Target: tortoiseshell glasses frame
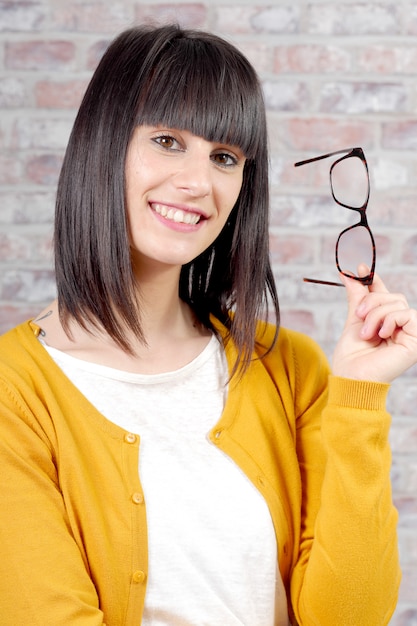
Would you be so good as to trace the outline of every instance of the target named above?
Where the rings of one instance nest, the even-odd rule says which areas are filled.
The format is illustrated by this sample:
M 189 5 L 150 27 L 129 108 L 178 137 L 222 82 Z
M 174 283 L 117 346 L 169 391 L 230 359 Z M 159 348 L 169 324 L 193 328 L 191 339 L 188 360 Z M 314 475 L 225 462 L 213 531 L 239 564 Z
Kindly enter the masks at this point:
M 300 161 L 293 165 L 297 167 L 342 154 L 344 155 L 336 160 L 330 167 L 330 185 L 332 196 L 335 202 L 342 207 L 356 211 L 360 214 L 360 220 L 355 224 L 343 230 L 339 235 L 336 243 L 335 252 L 336 265 L 339 272 L 344 275 L 352 278 L 368 286 L 372 284 L 375 270 L 376 258 L 376 254 L 375 241 L 367 220 L 366 211 L 368 205 L 370 193 L 370 183 L 368 165 L 363 151 L 361 147 L 357 147 L 337 151 Z M 367 175 L 367 191 L 365 201 L 361 206 L 353 206 L 343 203 L 336 197 L 333 182 L 333 171 L 336 165 L 349 158 L 359 158 L 363 164 Z M 369 272 L 366 276 L 356 276 L 352 272 L 344 271 L 339 264 L 339 243 L 342 236 L 346 233 L 360 226 L 364 227 L 368 231 L 372 250 L 372 260 Z M 304 278 L 304 282 L 335 286 L 344 286 L 342 283 L 308 278 Z

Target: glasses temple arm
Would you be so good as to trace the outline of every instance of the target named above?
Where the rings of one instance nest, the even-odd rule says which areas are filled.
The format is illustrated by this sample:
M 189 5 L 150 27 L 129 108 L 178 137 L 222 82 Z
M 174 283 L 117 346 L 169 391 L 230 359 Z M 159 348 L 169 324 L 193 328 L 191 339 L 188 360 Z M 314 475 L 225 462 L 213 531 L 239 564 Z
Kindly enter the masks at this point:
M 301 165 L 308 164 L 314 162 L 334 156 L 340 154 L 344 154 L 352 152 L 357 149 L 355 148 L 351 149 L 345 149 L 329 153 L 316 157 L 300 161 L 295 163 L 293 167 L 303 166 Z

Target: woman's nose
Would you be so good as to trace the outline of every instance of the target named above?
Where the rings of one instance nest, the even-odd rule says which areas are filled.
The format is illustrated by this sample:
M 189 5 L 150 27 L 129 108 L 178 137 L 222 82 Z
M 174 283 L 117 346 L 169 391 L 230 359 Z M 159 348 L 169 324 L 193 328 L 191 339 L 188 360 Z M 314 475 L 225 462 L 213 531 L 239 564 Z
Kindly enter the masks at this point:
M 185 191 L 190 195 L 194 197 L 204 197 L 210 194 L 212 187 L 212 164 L 209 156 L 202 154 L 197 154 L 193 151 L 185 154 L 180 167 L 177 171 L 174 178 L 177 187 Z

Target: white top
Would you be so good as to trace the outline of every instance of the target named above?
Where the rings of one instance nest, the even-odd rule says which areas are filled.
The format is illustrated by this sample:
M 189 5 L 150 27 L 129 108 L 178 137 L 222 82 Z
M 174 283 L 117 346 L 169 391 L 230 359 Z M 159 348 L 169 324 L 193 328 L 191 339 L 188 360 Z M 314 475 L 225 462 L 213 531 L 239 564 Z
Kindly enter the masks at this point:
M 48 352 L 72 382 L 103 415 L 123 428 L 140 436 L 139 470 L 147 508 L 149 551 L 149 573 L 142 626 L 288 626 L 288 617 L 285 593 L 277 565 L 277 550 L 275 533 L 267 505 L 258 491 L 236 464 L 208 440 L 207 434 L 216 423 L 222 412 L 227 391 L 227 365 L 223 350 L 214 335 L 201 354 L 190 363 L 176 371 L 153 375 L 134 374 L 81 360 L 45 345 Z

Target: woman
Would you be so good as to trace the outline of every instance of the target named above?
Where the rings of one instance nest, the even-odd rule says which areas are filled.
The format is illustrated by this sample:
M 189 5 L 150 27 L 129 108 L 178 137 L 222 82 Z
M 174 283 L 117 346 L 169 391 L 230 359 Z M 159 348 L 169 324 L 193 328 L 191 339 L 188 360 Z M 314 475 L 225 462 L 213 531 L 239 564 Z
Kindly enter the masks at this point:
M 389 383 L 417 360 L 417 318 L 402 296 L 389 294 L 378 276 L 370 288 L 344 276 L 349 305 L 346 327 L 335 351 L 332 376 L 321 350 L 305 336 L 265 322 L 269 301 L 278 322 L 278 302 L 268 255 L 268 164 L 265 114 L 259 82 L 250 64 L 234 47 L 213 35 L 168 26 L 132 28 L 115 39 L 100 63 L 84 96 L 69 142 L 58 187 L 55 234 L 55 251 L 58 298 L 35 320 L 19 326 L 0 338 L 1 421 L 0 612 L 2 625 L 163 625 L 375 625 L 387 624 L 395 606 L 400 578 L 396 534 L 397 515 L 391 500 L 388 434 L 390 419 L 384 406 Z

